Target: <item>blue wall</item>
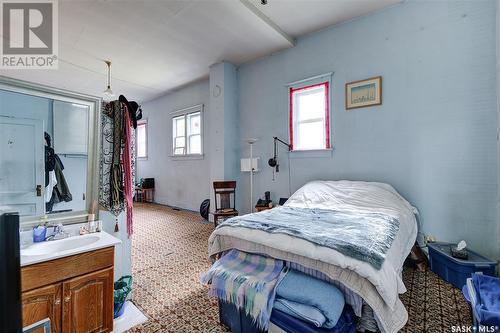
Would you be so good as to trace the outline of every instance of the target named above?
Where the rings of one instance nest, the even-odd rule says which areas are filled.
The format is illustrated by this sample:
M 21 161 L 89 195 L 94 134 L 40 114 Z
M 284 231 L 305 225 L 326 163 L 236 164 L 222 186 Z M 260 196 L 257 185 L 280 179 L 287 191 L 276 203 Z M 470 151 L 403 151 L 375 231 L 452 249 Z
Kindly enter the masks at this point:
M 197 211 L 202 201 L 210 197 L 210 164 L 209 155 L 211 131 L 208 130 L 211 119 L 209 107 L 209 83 L 207 79 L 182 88 L 142 105 L 144 119 L 147 119 L 148 159 L 137 159 L 137 178 L 155 178 L 155 202 L 174 206 L 186 209 Z M 199 104 L 204 104 L 203 125 L 203 132 L 204 140 L 203 145 L 204 157 L 194 159 L 172 158 L 172 112 L 188 107 L 194 106 Z
M 465 238 L 473 248 L 485 254 L 499 258 L 499 232 L 497 182 L 496 43 L 496 5 L 494 1 L 409 1 L 376 13 L 299 39 L 296 47 L 240 67 L 239 72 L 240 139 L 252 137 L 261 138 L 255 145 L 255 155 L 262 157 L 264 164 L 272 155 L 272 135 L 287 139 L 287 83 L 327 72 L 334 72 L 332 91 L 332 134 L 334 150 L 330 157 L 298 158 L 291 153 L 291 192 L 313 179 L 344 179 L 389 182 L 420 211 L 424 232 L 434 235 L 440 240 L 455 241 Z M 346 82 L 377 76 L 383 76 L 383 106 L 346 111 L 344 104 L 344 86 Z M 269 189 L 275 198 L 289 195 L 287 154 L 281 149 L 281 172 L 273 183 L 271 169 L 265 165 L 254 181 L 255 200 Z M 243 209 L 249 194 L 249 177 L 242 177 L 239 198 Z M 248 147 L 241 143 L 242 155 L 248 155 Z

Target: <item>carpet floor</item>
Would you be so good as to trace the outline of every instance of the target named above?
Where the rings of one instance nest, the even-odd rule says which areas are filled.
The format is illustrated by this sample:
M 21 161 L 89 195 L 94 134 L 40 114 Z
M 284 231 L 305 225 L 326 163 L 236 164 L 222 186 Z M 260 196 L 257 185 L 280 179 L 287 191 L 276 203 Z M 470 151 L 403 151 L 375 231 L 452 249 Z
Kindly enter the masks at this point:
M 132 240 L 132 269 L 134 278 L 133 293 L 133 301 L 148 318 L 147 322 L 127 331 L 131 333 L 142 332 L 162 332 L 183 333 L 206 332 L 229 332 L 218 323 L 218 310 L 216 300 L 207 296 L 207 288 L 199 284 L 199 276 L 211 266 L 207 256 L 207 240 L 214 226 L 205 222 L 199 215 L 190 212 L 174 210 L 164 206 L 148 204 L 135 204 L 134 209 L 134 234 Z M 460 291 L 439 278 L 433 272 L 418 272 L 411 269 L 405 269 L 403 278 L 408 291 L 400 296 L 409 314 L 408 324 L 400 331 L 404 333 L 429 332 L 452 332 L 452 326 L 470 325 L 472 321 L 468 306 L 461 295 Z

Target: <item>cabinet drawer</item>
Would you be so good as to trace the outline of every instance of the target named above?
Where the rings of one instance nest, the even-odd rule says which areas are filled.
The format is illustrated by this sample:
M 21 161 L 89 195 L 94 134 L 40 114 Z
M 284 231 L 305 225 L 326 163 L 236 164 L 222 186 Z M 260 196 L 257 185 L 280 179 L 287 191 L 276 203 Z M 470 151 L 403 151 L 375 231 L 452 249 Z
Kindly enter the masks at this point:
M 114 247 L 110 247 L 97 250 L 40 263 L 27 266 L 21 268 L 21 284 L 23 292 L 36 288 L 65 280 L 109 267 L 114 266 Z

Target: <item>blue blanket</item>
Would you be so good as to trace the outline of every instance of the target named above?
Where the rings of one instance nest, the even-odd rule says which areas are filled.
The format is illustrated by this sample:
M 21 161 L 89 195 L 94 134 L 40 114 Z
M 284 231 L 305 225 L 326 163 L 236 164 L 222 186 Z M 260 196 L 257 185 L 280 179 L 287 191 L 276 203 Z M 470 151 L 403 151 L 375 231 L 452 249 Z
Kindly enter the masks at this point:
M 485 325 L 500 326 L 500 278 L 497 278 L 480 274 L 472 274 L 472 279 L 477 295 L 476 312 L 479 318 L 478 318 L 481 325 Z
M 279 282 L 276 288 L 276 297 L 315 308 L 319 310 L 327 320 L 321 326 L 329 329 L 335 327 L 342 313 L 345 304 L 345 300 L 343 295 L 338 288 L 331 284 L 294 270 L 290 270 L 286 274 L 284 278 Z M 296 308 L 292 311 L 288 311 L 284 309 L 287 313 L 295 317 L 300 317 L 300 309 Z M 310 312 L 301 314 L 305 317 L 309 317 Z M 282 306 L 279 310 L 283 310 Z
M 239 216 L 224 221 L 216 228 L 233 227 L 241 227 L 265 231 L 269 233 L 280 233 L 300 238 L 319 245 L 331 248 L 345 255 L 368 263 L 376 269 L 380 269 L 385 260 L 385 256 L 393 241 L 399 229 L 399 221 L 392 217 L 378 213 L 343 212 L 330 210 L 296 208 L 284 206 L 262 212 Z
M 308 305 L 291 301 L 281 298 L 277 298 L 274 302 L 273 309 L 275 309 L 306 322 L 310 323 L 318 327 L 322 327 L 326 321 L 326 317 L 324 316 L 322 312 L 315 307 Z

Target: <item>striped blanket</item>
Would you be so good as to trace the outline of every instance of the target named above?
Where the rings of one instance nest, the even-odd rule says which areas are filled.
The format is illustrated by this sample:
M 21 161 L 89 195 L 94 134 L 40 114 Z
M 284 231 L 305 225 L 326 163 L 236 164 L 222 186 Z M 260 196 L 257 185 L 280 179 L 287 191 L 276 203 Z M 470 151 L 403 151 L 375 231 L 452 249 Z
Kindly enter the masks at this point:
M 247 253 L 232 249 L 214 263 L 207 273 L 202 274 L 201 279 L 201 284 L 210 284 L 209 295 L 217 297 L 222 301 L 234 304 L 239 309 L 243 310 L 250 316 L 251 316 L 259 328 L 267 331 L 275 296 L 275 288 L 278 281 L 284 276 L 284 262 L 282 261 L 254 254 Z

